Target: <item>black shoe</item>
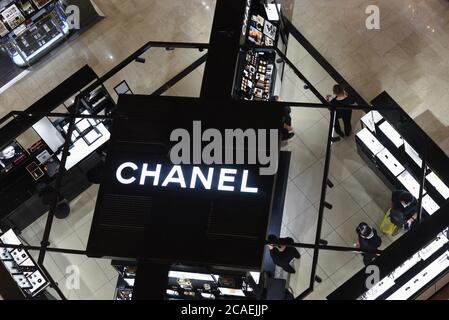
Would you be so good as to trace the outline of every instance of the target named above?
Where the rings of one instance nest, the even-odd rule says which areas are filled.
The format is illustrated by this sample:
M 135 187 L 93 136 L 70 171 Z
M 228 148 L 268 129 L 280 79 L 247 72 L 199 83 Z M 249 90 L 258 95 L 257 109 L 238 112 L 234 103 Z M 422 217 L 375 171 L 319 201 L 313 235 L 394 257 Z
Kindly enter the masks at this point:
M 285 142 L 291 140 L 293 137 L 294 139 L 295 134 L 294 132 L 290 132 L 290 134 L 289 132 L 282 141 Z
M 331 142 L 335 142 L 333 143 L 341 141 L 341 138 L 339 137 L 332 137 L 331 140 Z

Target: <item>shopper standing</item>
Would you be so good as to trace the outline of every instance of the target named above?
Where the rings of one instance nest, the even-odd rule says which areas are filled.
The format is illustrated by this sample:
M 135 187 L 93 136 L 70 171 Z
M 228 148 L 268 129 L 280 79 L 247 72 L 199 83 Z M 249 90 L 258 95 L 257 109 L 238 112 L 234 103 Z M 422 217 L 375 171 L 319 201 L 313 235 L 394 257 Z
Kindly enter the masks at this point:
M 289 264 L 295 259 L 299 259 L 301 256 L 297 249 L 293 247 L 287 247 L 286 245 L 294 244 L 294 240 L 291 238 L 283 238 L 279 239 L 276 235 L 271 235 L 267 238 L 270 245 L 268 245 L 270 251 L 270 255 L 274 263 L 275 264 L 280 267 L 285 271 L 289 273 L 296 273 L 295 269 Z
M 348 137 L 352 134 L 352 126 L 351 122 L 352 118 L 352 109 L 340 107 L 347 107 L 351 105 L 355 104 L 355 100 L 347 93 L 341 85 L 335 85 L 333 88 L 333 92 L 335 96 L 333 100 L 331 95 L 326 96 L 328 102 L 333 106 L 339 108 L 336 112 L 335 129 L 336 133 L 341 137 L 344 138 L 345 136 Z M 340 119 L 342 119 L 344 126 L 344 133 L 341 127 Z
M 362 221 L 359 225 L 356 230 L 358 237 L 358 243 L 355 244 L 355 246 L 363 250 L 370 250 L 375 251 L 381 246 L 382 242 L 381 238 L 378 236 L 377 231 Z M 362 253 L 363 261 L 366 267 L 371 264 L 371 263 L 377 255 L 374 253 Z
M 419 206 L 418 202 L 411 193 L 405 190 L 395 190 L 392 194 L 392 207 L 390 216 L 391 222 L 400 228 L 407 230 L 411 228 L 417 219 Z
M 293 138 L 295 134 L 294 132 L 294 128 L 292 127 L 291 108 L 290 106 L 287 106 L 283 107 L 283 126 L 281 129 L 281 137 L 284 142 L 289 140 Z M 279 96 L 272 96 L 271 101 L 279 102 L 281 101 Z

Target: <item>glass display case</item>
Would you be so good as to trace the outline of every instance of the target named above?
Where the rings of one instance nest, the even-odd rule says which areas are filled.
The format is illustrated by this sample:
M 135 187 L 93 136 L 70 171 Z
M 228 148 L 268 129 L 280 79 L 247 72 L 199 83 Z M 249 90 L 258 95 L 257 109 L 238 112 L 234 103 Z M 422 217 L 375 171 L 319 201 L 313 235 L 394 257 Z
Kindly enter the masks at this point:
M 17 66 L 22 67 L 30 66 L 32 64 L 61 42 L 64 41 L 70 30 L 61 1 L 47 0 L 16 0 L 14 1 L 0 3 L 0 47 L 12 60 Z

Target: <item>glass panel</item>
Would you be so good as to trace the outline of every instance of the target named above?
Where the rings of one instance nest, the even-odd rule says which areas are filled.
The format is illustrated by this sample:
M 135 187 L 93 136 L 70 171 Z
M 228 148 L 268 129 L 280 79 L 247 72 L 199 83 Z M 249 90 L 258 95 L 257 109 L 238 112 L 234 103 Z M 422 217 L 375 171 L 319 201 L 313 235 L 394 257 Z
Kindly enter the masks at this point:
M 206 53 L 206 51 L 201 52 L 196 49 L 181 49 L 167 50 L 164 48 L 151 48 L 140 56 L 139 62 L 134 61 L 129 64 L 110 79 L 105 82 L 105 86 L 115 101 L 118 97 L 117 92 L 118 86 L 124 82 L 129 89 L 129 93 L 150 95 Z M 166 91 L 164 95 L 178 95 L 195 97 L 199 96 L 202 80 L 202 73 L 197 69 L 191 72 L 188 76 L 181 80 L 176 85 L 176 89 L 173 87 Z

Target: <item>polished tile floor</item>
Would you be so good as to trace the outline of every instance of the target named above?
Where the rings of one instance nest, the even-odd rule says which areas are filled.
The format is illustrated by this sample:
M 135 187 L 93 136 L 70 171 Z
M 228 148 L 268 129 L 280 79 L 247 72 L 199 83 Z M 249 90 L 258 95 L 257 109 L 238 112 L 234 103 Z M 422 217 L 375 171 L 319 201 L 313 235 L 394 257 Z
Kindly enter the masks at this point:
M 449 92 L 449 3 L 437 0 L 418 1 L 414 0 L 343 0 L 339 1 L 317 0 L 295 0 L 294 4 L 293 21 L 303 33 L 352 85 L 368 100 L 385 90 L 392 94 L 405 108 L 445 150 L 449 150 L 448 117 L 445 107 Z M 149 40 L 170 41 L 208 42 L 215 1 L 209 0 L 167 1 L 147 0 L 95 0 L 107 17 L 69 44 L 59 48 L 51 60 L 36 66 L 30 74 L 0 95 L 0 116 L 11 110 L 24 109 L 85 64 L 90 64 L 99 75 L 103 74 L 139 47 Z M 390 193 L 383 184 L 356 154 L 353 137 L 334 145 L 330 175 L 335 187 L 328 192 L 327 200 L 334 205 L 333 210 L 325 212 L 321 237 L 333 245 L 352 246 L 356 239 L 355 228 L 362 220 L 377 227 L 388 206 Z M 292 156 L 282 233 L 304 243 L 315 240 L 318 206 L 325 153 L 325 138 L 329 125 L 328 110 L 293 109 L 293 120 L 296 136 L 284 149 L 292 151 Z M 45 265 L 69 299 L 112 299 L 117 275 L 107 260 L 57 254 L 48 254 Z M 145 54 L 146 64 L 133 64 L 107 83 L 110 89 L 125 78 L 135 93 L 149 93 L 201 55 L 193 50 L 169 51 L 153 49 Z M 67 220 L 55 221 L 51 236 L 52 246 L 79 249 L 85 248 L 94 208 L 97 189 L 93 187 L 71 203 L 72 213 Z M 323 299 L 364 265 L 359 254 L 320 251 L 317 274 L 324 280 L 308 298 Z M 296 42 L 291 41 L 288 56 L 323 96 L 329 93 L 334 82 Z M 281 97 L 286 101 L 319 102 L 288 69 L 286 70 Z M 313 251 L 302 249 L 302 258 L 295 262 L 296 274 L 290 276 L 289 284 L 296 295 L 308 287 Z M 201 67 L 169 91 L 167 95 L 197 96 L 202 72 Z M 381 31 L 367 31 L 364 25 L 365 9 L 368 4 L 378 4 L 381 9 Z M 80 290 L 68 290 L 65 285 L 67 266 L 76 264 L 81 272 Z M 24 232 L 23 237 L 32 244 L 39 244 L 45 222 L 43 217 Z M 354 114 L 355 133 L 359 127 L 360 114 Z M 394 239 L 383 237 L 383 246 L 390 244 Z
M 449 95 L 449 2 L 437 0 L 343 0 L 339 1 L 319 0 L 296 0 L 294 5 L 293 22 L 304 35 L 365 99 L 370 100 L 384 90 L 394 97 L 399 103 L 448 154 L 449 152 L 449 117 L 447 111 Z M 380 30 L 368 30 L 365 26 L 367 15 L 365 11 L 368 5 L 377 5 L 380 10 Z M 293 61 L 298 62 L 300 58 Z

